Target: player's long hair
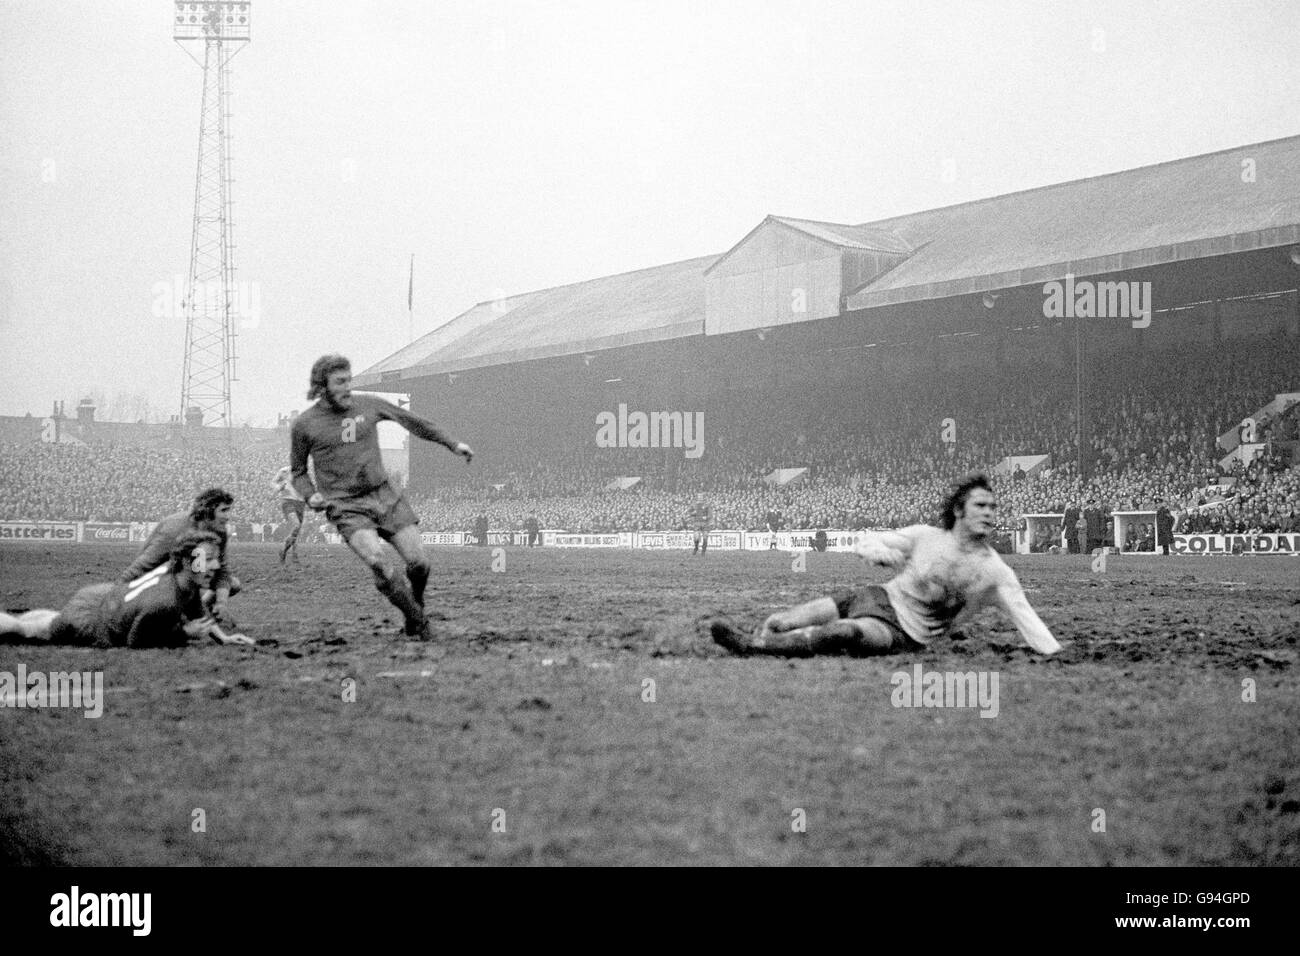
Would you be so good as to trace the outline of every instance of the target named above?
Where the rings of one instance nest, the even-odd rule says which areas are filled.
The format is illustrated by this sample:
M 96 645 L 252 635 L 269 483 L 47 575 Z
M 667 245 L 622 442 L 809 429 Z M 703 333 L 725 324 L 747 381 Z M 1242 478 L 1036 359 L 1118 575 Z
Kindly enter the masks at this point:
M 220 552 L 220 539 L 214 532 L 201 530 L 190 530 L 180 537 L 170 553 L 169 571 L 174 574 L 189 566 L 194 556 L 194 549 L 208 544 L 214 551 Z
M 336 353 L 332 353 L 321 356 L 314 362 L 310 373 L 309 388 L 307 395 L 308 400 L 315 400 L 325 393 L 329 375 L 336 371 L 351 369 L 350 362 L 346 357 Z
M 958 484 L 949 496 L 945 499 L 941 515 L 941 526 L 946 530 L 951 530 L 955 525 L 959 511 L 964 510 L 965 503 L 973 490 L 981 488 L 993 494 L 993 490 L 987 476 L 981 473 L 971 475 Z
M 223 489 L 215 486 L 199 493 L 194 500 L 190 513 L 193 520 L 198 521 L 212 521 L 217 508 L 223 505 L 233 503 L 234 497 Z

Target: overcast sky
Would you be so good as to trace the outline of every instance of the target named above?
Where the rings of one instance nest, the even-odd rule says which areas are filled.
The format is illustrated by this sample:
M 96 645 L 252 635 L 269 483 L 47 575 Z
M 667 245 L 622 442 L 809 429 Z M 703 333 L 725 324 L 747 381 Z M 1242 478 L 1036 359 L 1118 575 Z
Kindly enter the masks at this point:
M 626 2 L 554 3 L 253 0 L 253 41 L 233 61 L 236 276 L 258 308 L 239 330 L 235 420 L 272 424 L 277 413 L 303 407 L 308 366 L 323 351 L 342 351 L 360 370 L 407 343 L 407 263 L 415 253 L 415 333 L 419 336 L 482 300 L 727 250 L 768 213 L 853 223 L 1300 133 L 1300 35 L 1292 2 L 1022 2 Z M 0 0 L 0 414 L 46 414 L 56 398 L 73 406 L 83 392 L 146 393 L 155 417 L 179 411 L 184 328 L 181 319 L 154 316 L 158 286 L 184 276 L 188 265 L 202 72 L 171 39 L 173 3 L 136 0 Z

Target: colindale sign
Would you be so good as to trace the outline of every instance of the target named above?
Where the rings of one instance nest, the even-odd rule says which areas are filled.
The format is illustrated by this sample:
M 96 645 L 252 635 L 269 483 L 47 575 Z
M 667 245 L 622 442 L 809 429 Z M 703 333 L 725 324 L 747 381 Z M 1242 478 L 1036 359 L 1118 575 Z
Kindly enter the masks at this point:
M 1172 536 L 1171 549 L 1174 553 L 1208 555 L 1255 554 L 1274 554 L 1293 555 L 1300 554 L 1300 533 L 1274 534 L 1176 534 Z

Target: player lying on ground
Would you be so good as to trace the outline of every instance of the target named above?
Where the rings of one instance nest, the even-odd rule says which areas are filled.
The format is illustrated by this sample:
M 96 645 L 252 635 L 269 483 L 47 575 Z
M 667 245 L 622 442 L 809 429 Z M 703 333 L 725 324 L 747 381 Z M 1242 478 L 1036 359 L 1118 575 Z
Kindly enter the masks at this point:
M 289 532 L 280 553 L 280 561 L 283 565 L 291 551 L 294 563 L 301 564 L 297 549 L 297 544 L 305 516 L 305 502 L 293 486 L 291 466 L 286 465 L 280 468 L 272 482 L 272 486 L 279 494 L 279 502 L 281 510 L 289 526 Z
M 433 638 L 425 618 L 424 593 L 431 570 L 416 526 L 419 520 L 402 493 L 392 486 L 383 467 L 377 428 L 382 419 L 396 422 L 416 437 L 440 444 L 470 462 L 474 453 L 468 444 L 452 440 L 431 423 L 375 396 L 352 395 L 350 362 L 341 355 L 333 354 L 320 357 L 312 366 L 308 398 L 318 401 L 295 419 L 291 431 L 291 465 L 294 486 L 313 509 L 322 509 L 355 554 L 371 569 L 377 589 L 404 614 L 406 634 L 425 640 Z M 405 563 L 404 572 L 394 567 L 380 539 L 389 541 Z M 308 458 L 314 466 L 315 486 L 308 474 Z
M 80 589 L 61 611 L 38 609 L 16 616 L 0 613 L 0 640 L 18 638 L 23 640 L 98 647 L 182 647 L 192 639 L 208 638 L 222 644 L 253 644 L 252 640 L 241 634 L 227 634 L 205 611 L 201 596 L 221 569 L 219 537 L 212 532 L 193 530 L 180 537 L 166 563 L 128 583 L 91 584 Z
M 230 573 L 227 560 L 228 524 L 234 497 L 220 488 L 208 488 L 197 495 L 189 511 L 176 513 L 165 518 L 155 527 L 138 556 L 119 578 L 120 583 L 130 582 L 167 563 L 179 542 L 192 531 L 207 531 L 219 539 L 219 563 L 211 584 L 203 591 L 202 600 L 207 612 L 226 630 L 235 630 L 236 626 L 228 608 L 228 598 L 241 590 L 240 581 Z
M 990 604 L 1003 608 L 1028 644 L 1038 652 L 1051 655 L 1061 647 L 1026 599 L 1016 576 L 988 543 L 995 532 L 998 503 L 986 477 L 977 474 L 962 482 L 943 504 L 942 529 L 920 524 L 895 531 L 865 532 L 860 537 L 855 552 L 872 563 L 893 568 L 898 572 L 889 582 L 814 600 L 770 616 L 751 638 L 721 619 L 710 622 L 714 641 L 736 654 L 766 654 L 795 657 L 842 653 L 863 656 L 919 650 L 949 632 L 961 611 L 973 613 Z

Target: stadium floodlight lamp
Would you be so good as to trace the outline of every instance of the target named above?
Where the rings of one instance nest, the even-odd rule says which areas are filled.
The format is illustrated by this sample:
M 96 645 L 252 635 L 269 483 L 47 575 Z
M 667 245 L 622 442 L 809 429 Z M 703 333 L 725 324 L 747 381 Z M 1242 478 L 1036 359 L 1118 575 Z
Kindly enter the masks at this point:
M 1300 266 L 1300 246 L 1295 246 L 1290 250 L 1289 257 L 1293 264 Z
M 247 0 L 200 0 L 196 2 L 177 0 L 174 4 L 174 40 L 206 40 L 247 41 L 251 39 L 251 3 Z
M 985 308 L 991 310 L 996 306 L 996 302 L 999 297 L 999 294 L 987 292 L 982 295 L 982 303 Z

